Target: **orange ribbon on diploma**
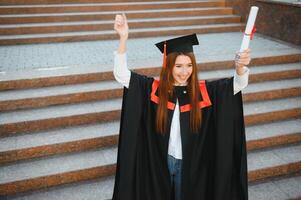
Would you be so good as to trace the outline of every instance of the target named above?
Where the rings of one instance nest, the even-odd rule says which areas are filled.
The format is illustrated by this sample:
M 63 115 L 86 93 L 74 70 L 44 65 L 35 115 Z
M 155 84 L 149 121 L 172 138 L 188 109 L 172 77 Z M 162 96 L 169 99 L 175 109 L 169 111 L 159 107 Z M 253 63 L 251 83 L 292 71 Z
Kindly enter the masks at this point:
M 256 28 L 254 25 L 250 34 L 245 33 L 245 35 L 250 36 L 250 40 L 252 40 L 255 32 L 256 32 Z
M 255 32 L 256 32 L 255 23 L 256 18 L 258 10 L 258 7 L 254 6 L 252 6 L 250 12 L 247 23 L 243 38 L 240 49 L 240 52 L 242 52 L 249 47 L 250 40 L 252 40 Z

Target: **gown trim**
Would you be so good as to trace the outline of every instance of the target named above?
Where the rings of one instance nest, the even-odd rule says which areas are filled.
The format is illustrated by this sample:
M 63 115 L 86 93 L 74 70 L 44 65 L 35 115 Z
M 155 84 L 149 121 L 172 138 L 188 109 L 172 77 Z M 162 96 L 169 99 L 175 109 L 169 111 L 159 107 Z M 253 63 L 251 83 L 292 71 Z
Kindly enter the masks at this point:
M 200 80 L 199 83 L 200 92 L 202 96 L 202 101 L 199 102 L 199 107 L 202 108 L 207 107 L 212 105 L 211 101 L 208 94 L 205 82 L 205 80 Z M 159 82 L 161 81 L 155 79 L 152 84 L 151 101 L 152 101 L 157 104 L 159 103 L 159 98 L 156 94 L 156 92 L 159 86 Z M 180 112 L 187 112 L 191 110 L 191 106 L 190 104 L 186 104 L 181 106 L 180 107 Z M 167 106 L 168 109 L 173 110 L 175 109 L 175 103 L 168 101 Z

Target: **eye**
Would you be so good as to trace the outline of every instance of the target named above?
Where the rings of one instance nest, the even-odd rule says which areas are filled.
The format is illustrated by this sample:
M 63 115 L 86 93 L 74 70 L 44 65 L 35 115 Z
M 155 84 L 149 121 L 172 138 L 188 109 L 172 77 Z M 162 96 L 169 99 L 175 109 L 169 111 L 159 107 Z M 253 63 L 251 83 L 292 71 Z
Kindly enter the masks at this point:
M 177 65 L 174 67 L 180 68 L 181 66 L 182 65 Z

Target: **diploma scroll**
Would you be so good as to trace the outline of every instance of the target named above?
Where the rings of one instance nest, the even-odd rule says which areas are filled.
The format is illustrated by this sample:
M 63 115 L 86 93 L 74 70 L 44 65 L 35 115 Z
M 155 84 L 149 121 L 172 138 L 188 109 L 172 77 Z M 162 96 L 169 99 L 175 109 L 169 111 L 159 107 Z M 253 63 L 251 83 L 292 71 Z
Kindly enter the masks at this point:
M 255 23 L 256 18 L 258 10 L 258 7 L 254 6 L 252 6 L 250 12 L 247 23 L 243 38 L 240 49 L 240 52 L 242 52 L 249 47 L 250 39 L 252 39 L 253 35 L 254 34 L 256 30 L 254 25 Z

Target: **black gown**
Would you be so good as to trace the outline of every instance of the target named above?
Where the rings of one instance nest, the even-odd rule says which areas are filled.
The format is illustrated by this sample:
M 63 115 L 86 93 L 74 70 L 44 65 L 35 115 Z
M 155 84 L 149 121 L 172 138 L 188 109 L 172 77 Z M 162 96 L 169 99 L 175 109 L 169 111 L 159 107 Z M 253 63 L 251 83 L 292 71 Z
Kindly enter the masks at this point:
M 181 194 L 182 200 L 248 200 L 246 143 L 241 91 L 233 96 L 233 77 L 212 81 L 203 81 L 201 86 L 202 123 L 200 131 L 196 133 L 192 133 L 189 127 L 190 113 L 187 107 L 189 103 L 188 94 L 183 91 L 186 87 L 177 87 L 175 97 L 169 101 L 168 118 L 169 128 L 165 134 L 160 134 L 155 131 L 155 119 L 158 99 L 156 90 L 158 81 L 146 76 L 131 72 L 129 88 L 124 88 L 119 138 L 117 164 L 114 189 L 113 200 L 170 200 L 174 199 L 167 162 L 169 135 L 174 103 L 178 97 L 180 110 L 180 121 L 182 145 L 182 187 Z

